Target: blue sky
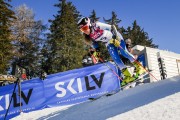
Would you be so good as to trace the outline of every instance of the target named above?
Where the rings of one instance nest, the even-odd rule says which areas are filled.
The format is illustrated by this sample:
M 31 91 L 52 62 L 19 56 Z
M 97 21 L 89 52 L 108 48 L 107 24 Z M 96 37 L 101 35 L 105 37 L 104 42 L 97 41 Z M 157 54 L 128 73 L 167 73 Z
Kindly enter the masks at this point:
M 119 19 L 123 21 L 119 24 L 120 28 L 122 26 L 126 28 L 128 27 L 126 26 L 131 26 L 134 20 L 136 20 L 139 26 L 140 24 L 141 28 L 144 28 L 144 31 L 148 33 L 149 37 L 153 39 L 153 43 L 159 45 L 159 49 L 171 51 L 180 54 L 180 29 L 180 0 L 66 0 L 72 2 L 73 4 L 81 14 L 85 16 L 89 16 L 94 8 L 95 12 L 96 10 L 96 15 L 101 18 L 105 17 L 107 19 L 111 18 L 111 15 L 112 11 L 115 11 Z M 25 4 L 34 11 L 36 20 L 43 20 L 44 24 L 48 23 L 48 19 L 53 19 L 53 15 L 57 14 L 57 8 L 53 6 L 56 3 L 58 3 L 58 0 L 12 0 L 11 4 L 14 8 L 20 5 Z M 102 19 L 99 21 L 103 22 Z

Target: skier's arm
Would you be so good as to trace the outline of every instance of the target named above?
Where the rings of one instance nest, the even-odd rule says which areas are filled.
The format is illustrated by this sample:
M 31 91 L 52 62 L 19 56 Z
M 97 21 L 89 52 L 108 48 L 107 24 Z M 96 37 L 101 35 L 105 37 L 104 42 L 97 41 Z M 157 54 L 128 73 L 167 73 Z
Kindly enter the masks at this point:
M 115 39 L 122 40 L 123 40 L 123 39 L 122 35 L 118 32 L 117 31 L 115 26 L 114 25 L 110 25 L 105 23 L 99 22 L 97 20 L 96 25 L 96 27 L 99 27 L 101 29 L 111 31 L 114 36 L 115 34 L 115 38 L 117 35 L 118 38 Z
M 97 21 L 96 23 L 96 27 L 99 27 L 101 29 L 111 31 L 111 25 L 103 23 Z
M 122 39 L 122 37 L 120 33 L 118 33 L 116 28 L 115 25 L 113 25 L 111 26 L 112 30 L 111 30 L 114 36 L 113 37 L 109 42 L 109 43 L 113 44 L 117 47 L 121 46 L 120 45 L 120 43 Z
M 122 35 L 118 32 L 115 26 L 116 25 L 112 25 L 111 27 L 112 29 L 111 30 L 114 35 L 115 35 L 115 39 L 120 40 L 118 41 L 122 40 L 123 40 L 123 39 Z

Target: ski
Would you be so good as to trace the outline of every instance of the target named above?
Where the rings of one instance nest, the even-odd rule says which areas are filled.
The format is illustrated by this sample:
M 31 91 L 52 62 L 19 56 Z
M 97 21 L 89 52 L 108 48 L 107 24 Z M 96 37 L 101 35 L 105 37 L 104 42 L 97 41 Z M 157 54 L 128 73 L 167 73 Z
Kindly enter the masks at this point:
M 124 90 L 125 88 L 132 85 L 133 84 L 137 84 L 135 85 L 136 87 L 138 82 L 138 84 L 143 83 L 144 83 L 144 80 L 146 80 L 150 78 L 148 75 L 147 77 L 148 73 L 146 73 L 142 75 L 141 74 L 140 78 L 138 78 L 135 80 L 121 87 L 121 90 Z M 106 93 L 102 95 L 96 97 L 92 97 L 88 98 L 88 100 L 93 101 L 94 101 L 103 97 L 107 97 L 115 94 L 119 92 L 120 90 L 119 88 L 119 90 L 115 90 L 111 92 Z
M 129 83 L 128 83 L 120 88 L 122 89 L 120 90 L 123 90 L 127 87 L 129 86 L 130 87 L 134 84 L 135 84 L 134 87 L 141 83 L 144 83 L 144 80 L 146 80 L 150 78 L 149 76 L 147 77 L 143 77 L 149 74 L 147 73 L 145 74 L 140 78 L 137 78 L 137 79 Z
M 88 100 L 93 101 L 94 101 L 103 97 L 108 97 L 115 94 L 119 92 L 121 90 L 114 90 L 114 91 L 106 93 L 102 95 L 96 97 L 92 97 L 88 98 Z
M 88 98 L 90 101 L 94 101 L 100 98 L 101 97 L 103 96 L 100 96 L 95 98 L 91 97 L 93 98 Z

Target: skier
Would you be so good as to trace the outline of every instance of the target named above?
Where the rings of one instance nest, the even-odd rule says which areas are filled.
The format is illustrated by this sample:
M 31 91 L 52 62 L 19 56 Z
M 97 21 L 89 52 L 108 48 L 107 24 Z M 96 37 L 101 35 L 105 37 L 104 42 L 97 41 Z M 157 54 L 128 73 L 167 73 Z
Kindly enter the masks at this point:
M 95 48 L 90 47 L 89 50 L 88 54 L 83 57 L 82 63 L 84 67 L 89 66 L 100 63 L 102 63 L 103 59 L 101 58 L 99 48 L 93 49 Z
M 126 47 L 131 54 L 132 51 L 131 46 L 132 48 L 131 39 L 127 38 L 129 39 L 125 39 Z
M 126 47 L 129 53 L 131 53 L 134 57 L 136 60 L 138 57 L 137 52 L 136 51 L 132 49 L 132 46 L 131 39 L 127 38 L 129 39 L 126 39 L 124 40 L 126 45 Z M 131 61 L 128 61 L 130 60 L 122 55 L 120 55 L 121 59 L 125 65 L 132 66 Z
M 103 23 L 96 21 L 98 22 L 91 22 L 89 18 L 87 17 L 82 17 L 78 22 L 78 27 L 85 37 L 85 40 L 86 44 L 90 45 L 95 48 L 99 47 L 98 46 L 97 41 L 99 41 L 103 42 L 106 46 L 112 58 L 118 67 L 122 72 L 124 76 L 122 83 L 121 81 L 121 86 L 123 86 L 130 82 L 134 81 L 140 75 L 144 73 L 145 73 L 145 71 L 140 65 L 135 62 L 134 56 L 130 53 L 128 51 L 126 47 L 126 45 L 121 34 L 120 33 L 116 33 L 119 35 L 112 34 L 115 33 L 115 32 L 112 25 L 110 25 Z M 119 55 L 120 54 L 129 59 L 131 62 L 136 68 L 136 76 L 134 77 L 129 71 L 122 61 Z M 116 36 L 116 40 L 115 38 Z
M 126 39 L 125 38 L 126 47 L 129 52 L 133 55 L 136 60 L 138 57 L 137 53 L 132 49 L 132 43 L 130 38 Z
M 104 61 L 101 57 L 100 50 L 98 46 L 96 49 L 95 49 L 91 47 L 89 50 L 89 53 L 91 57 L 94 64 L 102 63 Z

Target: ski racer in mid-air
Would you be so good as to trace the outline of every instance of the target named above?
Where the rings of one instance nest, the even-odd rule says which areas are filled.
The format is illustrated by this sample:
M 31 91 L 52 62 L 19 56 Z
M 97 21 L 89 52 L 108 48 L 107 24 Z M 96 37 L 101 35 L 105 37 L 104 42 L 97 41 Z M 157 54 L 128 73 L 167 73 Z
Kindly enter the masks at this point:
M 124 76 L 122 83 L 121 81 L 121 86 L 123 86 L 130 82 L 131 82 L 138 78 L 138 76 L 144 73 L 145 73 L 145 71 L 142 66 L 141 66 L 135 61 L 134 56 L 130 53 L 128 51 L 126 47 L 126 45 L 121 34 L 119 33 L 114 33 L 117 32 L 113 29 L 114 27 L 115 26 L 99 22 L 91 22 L 91 20 L 87 17 L 82 17 L 78 22 L 78 28 L 79 28 L 81 32 L 83 32 L 85 38 L 85 42 L 95 48 L 98 47 L 97 42 L 98 41 L 99 41 L 103 42 L 106 46 L 108 50 L 109 53 L 116 64 L 121 71 Z M 129 59 L 132 64 L 136 67 L 136 75 L 134 76 L 130 73 L 126 66 L 122 61 L 119 55 L 120 54 Z

